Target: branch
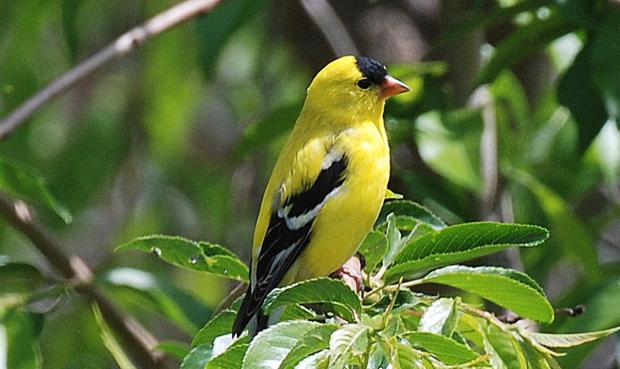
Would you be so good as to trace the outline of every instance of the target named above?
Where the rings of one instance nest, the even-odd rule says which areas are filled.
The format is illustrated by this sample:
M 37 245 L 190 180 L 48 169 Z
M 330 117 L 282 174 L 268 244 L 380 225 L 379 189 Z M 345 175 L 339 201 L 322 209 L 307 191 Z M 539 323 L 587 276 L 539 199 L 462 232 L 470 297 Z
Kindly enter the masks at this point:
M 54 269 L 75 287 L 76 292 L 86 297 L 89 301 L 97 303 L 105 320 L 124 342 L 128 351 L 140 368 L 162 368 L 161 357 L 154 356 L 153 349 L 157 343 L 156 339 L 134 319 L 126 316 L 117 310 L 115 306 L 98 289 L 94 284 L 93 272 L 82 259 L 75 255 L 71 257 L 65 254 L 55 239 L 39 224 L 35 222 L 26 205 L 20 201 L 14 201 L 0 193 L 0 215 L 6 219 L 11 225 L 25 235 L 48 261 Z
M 300 0 L 303 7 L 308 15 L 322 33 L 336 56 L 348 55 L 350 54 L 355 55 L 359 54 L 354 42 L 342 21 L 338 16 L 336 12 L 326 0 Z
M 136 27 L 117 38 L 114 42 L 54 80 L 15 109 L 0 121 L 0 140 L 4 139 L 42 107 L 81 81 L 118 57 L 124 56 L 151 38 L 167 30 L 201 14 L 207 13 L 219 4 L 222 0 L 187 0 L 170 8 L 155 16 L 142 25 Z

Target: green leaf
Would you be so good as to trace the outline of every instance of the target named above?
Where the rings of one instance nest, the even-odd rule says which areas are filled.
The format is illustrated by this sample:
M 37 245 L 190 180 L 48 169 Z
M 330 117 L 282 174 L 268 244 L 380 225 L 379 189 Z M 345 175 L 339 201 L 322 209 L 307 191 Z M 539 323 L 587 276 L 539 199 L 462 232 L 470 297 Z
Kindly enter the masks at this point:
M 70 212 L 59 203 L 49 190 L 43 178 L 32 169 L 26 167 L 0 158 L 0 190 L 29 202 L 45 206 L 55 213 L 66 223 L 70 223 L 72 219 Z
M 281 306 L 292 304 L 327 303 L 332 304 L 342 318 L 352 322 L 361 312 L 361 303 L 357 294 L 341 281 L 328 278 L 318 278 L 300 282 L 287 286 L 273 290 L 267 297 L 263 305 L 263 311 L 267 314 Z
M 600 25 L 592 40 L 591 60 L 592 66 L 592 77 L 604 100 L 609 115 L 615 117 L 616 120 L 620 120 L 620 66 L 610 60 L 620 60 L 620 44 L 617 39 L 620 26 L 620 10 L 616 7 L 610 7 L 610 10 Z
M 387 250 L 387 239 L 385 235 L 378 231 L 371 231 L 367 236 L 360 246 L 358 252 L 364 256 L 365 262 L 364 272 L 371 273 L 383 258 Z
M 605 330 L 593 332 L 570 334 L 554 334 L 538 333 L 523 330 L 521 333 L 542 346 L 554 348 L 569 348 L 606 337 L 619 331 L 620 327 L 616 327 Z
M 329 365 L 329 350 L 323 350 L 310 356 L 300 362 L 294 369 L 328 369 Z
M 260 332 L 252 341 L 243 360 L 242 369 L 278 369 L 281 363 L 292 349 L 298 345 L 299 343 L 308 332 L 320 326 L 320 323 L 305 321 L 289 321 L 279 323 Z
M 433 302 L 431 306 L 425 311 L 421 318 L 418 331 L 438 334 L 450 337 L 455 330 L 458 322 L 458 312 L 456 308 L 456 300 L 449 298 L 442 298 Z
M 527 25 L 519 27 L 501 42 L 495 49 L 495 51 L 488 63 L 482 69 L 478 78 L 477 84 L 483 84 L 492 82 L 503 70 L 517 63 L 530 55 L 543 49 L 552 41 L 561 36 L 574 30 L 575 26 L 556 13 L 544 20 L 537 20 Z
M 214 339 L 222 335 L 231 333 L 233 323 L 236 316 L 236 312 L 231 310 L 223 310 L 214 317 L 203 327 L 199 331 L 194 337 L 192 341 L 192 346 L 206 345 L 212 348 Z
M 0 311 L 0 360 L 0 367 L 14 369 L 38 369 L 42 367 L 42 359 L 34 315 L 18 309 L 10 309 L 6 311 Z
M 408 243 L 397 256 L 392 267 L 386 272 L 386 280 L 395 281 L 400 277 L 423 272 L 430 269 L 483 256 L 515 246 L 522 247 L 531 247 L 539 245 L 547 239 L 549 233 L 546 229 L 531 225 L 507 224 L 488 222 L 474 222 L 461 224 L 447 227 L 437 232 L 429 233 Z
M 184 238 L 172 236 L 158 235 L 149 235 L 140 237 L 116 248 L 117 251 L 121 250 L 134 249 L 146 252 L 152 252 L 162 259 L 174 265 L 196 271 L 205 272 L 227 278 L 246 282 L 248 279 L 248 267 L 230 251 L 218 245 L 208 243 L 192 241 Z
M 486 349 L 487 353 L 491 354 L 492 356 L 490 360 L 494 369 L 499 369 L 503 363 L 506 369 L 519 369 L 527 367 L 527 365 L 523 351 L 520 345 L 511 334 L 501 330 L 494 326 L 489 326 L 485 338 L 485 347 L 489 346 L 493 350 Z M 493 359 L 494 353 L 498 355 Z M 501 360 L 501 364 L 498 362 Z
M 331 336 L 329 343 L 330 350 L 329 369 L 343 369 L 348 362 L 352 357 L 359 356 L 365 352 L 369 342 L 369 327 L 361 324 L 347 324 L 333 333 Z
M 442 335 L 426 332 L 411 332 L 404 335 L 410 341 L 413 346 L 417 346 L 431 353 L 446 364 L 451 365 L 463 364 L 476 359 L 479 355 L 468 347 Z
M 423 281 L 452 286 L 478 295 L 501 306 L 511 310 L 525 318 L 547 323 L 553 321 L 554 310 L 539 285 L 526 274 L 513 270 L 495 267 L 469 267 L 456 265 L 446 267 L 432 272 L 425 277 Z
M 218 58 L 225 46 L 227 42 L 235 32 L 259 14 L 261 9 L 269 2 L 264 0 L 231 0 L 223 3 L 206 16 L 200 17 L 196 20 L 196 29 L 200 38 L 199 48 L 200 64 L 205 75 L 209 78 L 213 75 Z
M 183 360 L 191 351 L 191 347 L 184 342 L 174 341 L 160 341 L 154 349 L 155 351 L 163 353 L 171 357 L 179 360 Z
M 0 284 L 0 297 L 4 294 L 20 293 L 31 293 L 42 287 L 45 282 L 45 278 L 38 269 L 31 265 L 23 263 L 9 263 L 3 264 L 0 262 Z
M 569 109 L 578 126 L 579 135 L 578 139 L 580 151 L 584 153 L 609 117 L 608 116 L 601 94 L 592 81 L 593 68 L 590 62 L 590 57 L 592 53 L 592 45 L 587 44 L 579 53 L 571 65 L 561 78 L 557 86 L 558 101 Z
M 118 365 L 120 369 L 137 369 L 122 346 L 118 341 L 116 337 L 109 327 L 103 316 L 99 307 L 96 303 L 92 303 L 92 308 L 95 319 L 99 326 L 101 339 L 108 350 Z
M 249 346 L 248 340 L 243 338 L 236 341 L 223 352 L 220 354 L 211 358 L 204 368 L 205 369 L 241 369 L 244 356 Z
M 377 221 L 377 224 L 385 223 L 389 214 L 392 213 L 397 217 L 399 228 L 407 230 L 412 230 L 415 223 L 423 223 L 436 230 L 438 230 L 446 227 L 446 224 L 438 217 L 425 207 L 412 201 L 406 200 L 397 200 L 393 201 L 386 201 L 381 211 Z
M 332 324 L 324 324 L 308 331 L 296 346 L 289 352 L 280 365 L 278 369 L 292 369 L 305 358 L 325 349 L 329 349 L 330 336 L 339 326 Z
M 383 350 L 386 352 L 388 360 L 394 369 L 422 369 L 424 367 L 420 360 L 420 356 L 411 346 L 401 343 L 396 337 L 392 337 L 389 339 L 383 341 Z
M 206 344 L 194 347 L 186 357 L 185 357 L 180 366 L 180 369 L 205 369 L 207 362 L 211 359 L 212 355 L 212 347 Z

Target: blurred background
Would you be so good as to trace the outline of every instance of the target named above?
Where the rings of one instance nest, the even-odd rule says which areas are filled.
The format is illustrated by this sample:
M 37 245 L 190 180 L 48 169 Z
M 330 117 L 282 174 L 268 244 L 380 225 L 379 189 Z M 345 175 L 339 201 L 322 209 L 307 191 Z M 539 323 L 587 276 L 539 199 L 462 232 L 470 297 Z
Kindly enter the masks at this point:
M 230 248 L 247 261 L 255 217 L 270 170 L 299 111 L 312 75 L 335 57 L 349 53 L 370 56 L 386 64 L 393 75 L 411 85 L 413 92 L 390 99 L 386 111 L 393 165 L 390 189 L 430 208 L 450 224 L 480 220 L 538 224 L 550 228 L 551 239 L 541 248 L 503 253 L 479 262 L 525 270 L 542 284 L 557 307 L 585 304 L 588 312 L 577 318 L 560 318 L 546 331 L 575 332 L 601 329 L 620 324 L 620 136 L 617 125 L 620 109 L 620 1 L 604 0 L 406 0 L 348 1 L 226 0 L 214 11 L 162 34 L 93 75 L 42 110 L 0 145 L 0 163 L 21 168 L 42 177 L 57 201 L 74 218 L 68 223 L 47 207 L 33 202 L 38 219 L 55 233 L 67 253 L 80 255 L 94 270 L 114 302 L 137 319 L 162 340 L 188 343 L 233 285 L 228 281 L 174 268 L 149 255 L 134 252 L 114 253 L 113 248 L 143 234 L 167 234 L 214 242 Z M 175 1 L 0 0 L 0 117 L 7 114 L 37 90 L 132 27 L 173 5 Z M 29 350 L 43 368 L 103 368 L 116 366 L 102 342 L 89 303 L 67 290 L 62 295 L 30 307 L 22 333 L 33 337 Z M 0 219 L 0 260 L 32 264 L 50 278 L 54 275 L 47 262 L 22 235 Z M 616 337 L 577 349 L 560 360 L 564 368 L 617 368 L 620 355 Z

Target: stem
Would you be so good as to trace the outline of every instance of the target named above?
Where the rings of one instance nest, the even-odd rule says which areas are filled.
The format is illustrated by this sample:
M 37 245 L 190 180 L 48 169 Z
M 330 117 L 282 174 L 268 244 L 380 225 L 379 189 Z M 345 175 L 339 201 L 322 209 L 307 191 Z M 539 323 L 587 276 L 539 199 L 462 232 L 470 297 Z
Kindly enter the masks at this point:
M 150 19 L 143 24 L 132 29 L 119 37 L 115 41 L 54 80 L 7 115 L 4 119 L 0 120 L 0 140 L 4 139 L 42 107 L 78 83 L 118 57 L 126 55 L 151 38 L 165 31 L 199 15 L 210 11 L 222 1 L 220 0 L 187 0 L 166 10 Z
M 0 215 L 6 219 L 12 226 L 26 236 L 45 258 L 49 263 L 69 284 L 74 286 L 76 292 L 87 298 L 90 302 L 94 302 L 100 307 L 102 315 L 111 328 L 120 336 L 129 352 L 139 367 L 147 369 L 154 368 L 163 368 L 162 357 L 156 356 L 152 350 L 157 344 L 157 339 L 152 335 L 134 319 L 121 313 L 97 287 L 94 283 L 93 273 L 89 266 L 77 255 L 69 256 L 65 254 L 57 241 L 52 237 L 50 233 L 34 220 L 24 203 L 20 201 L 14 201 L 0 193 Z

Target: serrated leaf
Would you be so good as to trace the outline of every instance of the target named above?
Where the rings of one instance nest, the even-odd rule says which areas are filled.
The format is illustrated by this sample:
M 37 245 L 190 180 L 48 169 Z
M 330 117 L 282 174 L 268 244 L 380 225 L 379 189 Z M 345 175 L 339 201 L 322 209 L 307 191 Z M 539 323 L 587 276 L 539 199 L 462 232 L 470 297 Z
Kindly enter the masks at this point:
M 252 341 L 243 360 L 242 369 L 278 369 L 281 363 L 292 349 L 297 346 L 306 333 L 322 324 L 319 323 L 306 321 L 288 321 L 279 323 L 260 332 Z
M 367 273 L 371 273 L 383 258 L 387 250 L 387 238 L 380 231 L 371 231 L 367 236 L 360 246 L 358 252 L 363 255 L 366 263 L 364 270 Z
M 278 369 L 292 369 L 305 358 L 325 349 L 329 349 L 330 336 L 339 326 L 332 324 L 324 324 L 315 328 L 314 328 L 307 332 L 297 345 L 290 351 L 280 365 Z
M 69 223 L 73 220 L 70 212 L 56 199 L 48 188 L 42 176 L 41 176 L 32 169 L 0 158 L 0 190 L 17 197 L 26 201 L 45 206 L 51 210 L 61 218 L 65 223 Z
M 239 339 L 230 346 L 223 352 L 216 356 L 212 357 L 204 367 L 204 369 L 241 369 L 244 356 L 249 347 L 249 343 L 243 339 Z
M 456 308 L 456 300 L 449 298 L 442 298 L 433 302 L 431 306 L 425 311 L 421 318 L 418 331 L 438 334 L 450 337 L 456 328 L 458 321 L 458 312 Z
M 580 345 L 589 342 L 603 338 L 620 331 L 620 327 L 616 327 L 605 330 L 592 332 L 569 334 L 552 334 L 524 331 L 521 333 L 542 346 L 554 348 L 568 348 Z
M 117 251 L 121 250 L 134 249 L 146 252 L 152 252 L 162 259 L 174 265 L 196 271 L 205 272 L 227 278 L 247 282 L 248 278 L 248 267 L 230 251 L 221 246 L 203 242 L 197 242 L 180 237 L 160 235 L 149 235 L 140 237 L 116 248 Z
M 525 318 L 547 323 L 553 321 L 554 311 L 541 288 L 535 281 L 525 274 L 514 270 L 495 267 L 469 267 L 456 265 L 446 267 L 432 272 L 424 278 L 424 282 L 429 282 L 452 286 L 478 295 L 501 306 L 511 310 Z
M 343 369 L 350 359 L 353 357 L 361 355 L 365 352 L 369 342 L 368 335 L 369 331 L 369 327 L 361 324 L 347 324 L 333 333 L 331 336 L 329 343 L 330 352 L 329 367 L 331 369 Z
M 463 364 L 478 358 L 478 354 L 466 346 L 457 342 L 454 340 L 442 335 L 426 332 L 411 332 L 404 335 L 411 343 L 414 346 L 420 347 L 434 355 L 440 360 L 449 365 L 454 365 Z
M 386 279 L 392 282 L 400 277 L 422 272 L 449 264 L 480 257 L 512 247 L 531 247 L 539 245 L 548 238 L 548 231 L 541 227 L 529 225 L 496 223 L 492 222 L 476 222 L 461 224 L 447 227 L 437 232 L 429 233 L 408 243 L 397 256 L 392 267 L 386 272 Z
M 300 362 L 294 369 L 328 369 L 329 365 L 329 350 L 323 350 L 310 356 Z
M 337 313 L 343 318 L 349 321 L 353 321 L 361 312 L 361 303 L 357 294 L 341 281 L 328 278 L 318 278 L 300 282 L 284 287 L 273 290 L 267 297 L 263 305 L 263 311 L 267 314 L 271 312 L 278 307 L 296 303 L 298 304 L 315 303 L 328 303 L 335 307 Z
M 446 227 L 446 224 L 438 217 L 425 207 L 419 204 L 409 200 L 398 200 L 394 201 L 388 201 L 384 204 L 377 221 L 378 225 L 385 223 L 389 214 L 393 213 L 397 218 L 399 226 L 404 225 L 406 219 L 410 219 L 417 223 L 423 223 L 436 230 Z M 409 230 L 413 229 L 410 225 Z
M 206 325 L 202 327 L 192 340 L 192 346 L 206 345 L 211 347 L 213 346 L 213 342 L 217 337 L 231 332 L 233 323 L 236 316 L 236 312 L 231 310 L 223 310 L 211 319 Z

